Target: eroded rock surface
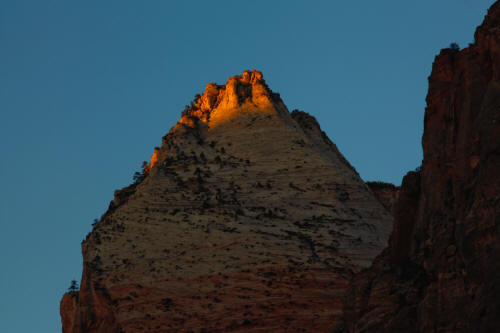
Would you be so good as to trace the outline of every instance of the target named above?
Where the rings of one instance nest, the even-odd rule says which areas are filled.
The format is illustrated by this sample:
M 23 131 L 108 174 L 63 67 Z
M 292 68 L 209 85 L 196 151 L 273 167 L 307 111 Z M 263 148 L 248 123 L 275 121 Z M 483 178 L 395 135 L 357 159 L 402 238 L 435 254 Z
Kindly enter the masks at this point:
M 395 202 L 398 197 L 399 187 L 391 183 L 382 182 L 376 181 L 370 181 L 366 183 L 372 191 L 382 204 L 389 212 L 393 213 L 393 207 Z
M 342 296 L 352 273 L 369 266 L 373 259 L 386 245 L 392 225 L 392 218 L 320 128 L 314 118 L 299 110 L 289 113 L 279 96 L 271 91 L 258 71 L 248 71 L 229 79 L 225 85 L 209 84 L 204 92 L 185 110 L 181 119 L 163 139 L 138 183 L 116 192 L 109 209 L 82 244 L 84 271 L 78 303 L 74 311 L 74 320 L 64 319 L 64 332 L 203 332 L 254 331 L 285 332 L 298 331 L 325 332 L 334 327 L 341 317 Z
M 496 2 L 490 9 L 484 22 L 476 31 L 474 44 L 462 50 L 445 49 L 436 57 L 430 77 L 423 140 L 424 161 L 420 172 L 411 172 L 404 178 L 395 207 L 395 223 L 390 245 L 375 261 L 372 267 L 355 276 L 345 299 L 345 329 L 350 332 L 500 332 L 500 128 L 500 3 Z

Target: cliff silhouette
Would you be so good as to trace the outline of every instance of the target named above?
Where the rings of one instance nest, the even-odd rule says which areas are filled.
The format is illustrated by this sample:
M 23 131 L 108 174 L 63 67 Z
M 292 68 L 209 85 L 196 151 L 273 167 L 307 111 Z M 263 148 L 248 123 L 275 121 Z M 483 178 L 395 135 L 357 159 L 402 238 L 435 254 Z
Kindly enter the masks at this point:
M 430 77 L 422 142 L 424 155 L 421 169 L 405 175 L 394 209 L 394 227 L 389 245 L 369 269 L 355 276 L 346 294 L 344 307 L 345 323 L 337 330 L 354 332 L 500 332 L 500 197 L 500 5 L 497 1 L 490 9 L 482 25 L 476 30 L 474 43 L 462 50 L 455 48 L 443 49 L 435 59 Z

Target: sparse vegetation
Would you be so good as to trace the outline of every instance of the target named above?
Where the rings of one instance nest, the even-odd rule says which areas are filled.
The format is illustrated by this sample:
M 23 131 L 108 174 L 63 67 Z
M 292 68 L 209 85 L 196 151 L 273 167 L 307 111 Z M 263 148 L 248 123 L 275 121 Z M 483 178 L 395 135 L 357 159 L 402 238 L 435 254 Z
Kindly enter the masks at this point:
M 458 43 L 454 42 L 450 44 L 449 49 L 451 49 L 453 51 L 458 52 L 460 49 L 460 45 L 459 47 Z
M 79 286 L 77 280 L 72 280 L 69 289 L 68 287 L 68 292 L 75 292 L 79 291 Z
M 146 171 L 148 166 L 148 162 L 143 160 L 141 168 L 142 171 L 138 171 L 134 173 L 133 178 L 133 184 L 138 184 L 143 181 L 146 176 Z
M 396 187 L 394 184 L 380 181 L 367 181 L 366 183 L 370 188 L 381 189 L 385 189 L 387 188 L 392 189 L 396 189 Z
M 201 97 L 201 95 L 199 94 L 197 94 L 194 96 L 194 100 L 190 102 L 190 104 L 185 106 L 183 111 L 182 112 L 182 116 L 186 116 L 190 114 L 191 111 L 196 110 L 196 104 Z

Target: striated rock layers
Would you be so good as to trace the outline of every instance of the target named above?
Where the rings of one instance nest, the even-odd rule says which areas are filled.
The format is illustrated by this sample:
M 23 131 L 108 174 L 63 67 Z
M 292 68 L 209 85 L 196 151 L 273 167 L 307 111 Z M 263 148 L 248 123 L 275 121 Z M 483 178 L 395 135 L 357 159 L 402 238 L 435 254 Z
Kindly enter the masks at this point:
M 429 83 L 424 133 L 422 141 L 424 154 L 423 164 L 420 172 L 411 172 L 404 178 L 394 210 L 395 223 L 389 246 L 375 261 L 372 267 L 356 276 L 345 297 L 345 328 L 351 332 L 500 332 L 500 86 L 500 3 L 496 2 L 490 9 L 484 22 L 475 32 L 475 43 L 461 51 L 446 48 L 436 57 Z
M 76 295 L 65 294 L 60 306 L 64 332 L 225 332 L 229 331 L 256 332 L 328 331 L 340 321 L 342 308 L 342 297 L 351 274 L 367 267 L 386 245 L 392 225 L 392 217 L 322 131 L 314 118 L 299 110 L 289 113 L 279 96 L 268 88 L 259 71 L 245 71 L 242 75 L 230 78 L 225 85 L 208 84 L 203 95 L 198 95 L 179 121 L 163 139 L 161 148 L 155 149 L 151 162 L 135 184 L 116 192 L 108 210 L 82 244 L 84 265 L 80 292 Z
M 366 183 L 385 208 L 392 213 L 394 204 L 396 201 L 398 196 L 399 188 L 391 183 L 388 183 L 376 181 L 375 182 L 367 182 Z

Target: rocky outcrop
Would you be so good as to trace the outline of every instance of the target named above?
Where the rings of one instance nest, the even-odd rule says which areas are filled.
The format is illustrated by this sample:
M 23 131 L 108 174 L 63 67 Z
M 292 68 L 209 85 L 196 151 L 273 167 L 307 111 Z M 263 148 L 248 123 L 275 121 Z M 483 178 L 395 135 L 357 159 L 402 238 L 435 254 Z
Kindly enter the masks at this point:
M 74 316 L 72 322 L 73 326 L 69 327 L 63 325 L 63 332 L 82 333 L 91 333 L 95 332 L 104 333 L 109 333 L 120 332 L 121 329 L 116 320 L 114 309 L 113 302 L 105 286 L 101 280 L 93 278 L 93 274 L 100 274 L 99 261 L 99 257 L 95 257 L 93 262 L 86 264 L 83 271 L 81 287 L 77 299 L 77 306 L 72 313 Z
M 377 181 L 370 181 L 366 183 L 378 199 L 382 204 L 389 212 L 393 213 L 393 207 L 396 200 L 398 196 L 399 188 L 393 184 Z
M 387 243 L 392 224 L 392 217 L 322 131 L 314 118 L 301 111 L 289 112 L 279 96 L 270 90 L 258 71 L 247 71 L 229 79 L 225 85 L 210 84 L 184 111 L 181 119 L 163 139 L 162 144 L 135 183 L 117 193 L 108 210 L 82 244 L 84 271 L 77 305 L 61 307 L 64 325 L 64 332 L 152 332 L 303 331 L 326 332 L 341 319 L 342 298 L 350 275 L 368 266 Z
M 66 333 L 72 330 L 72 328 L 74 325 L 74 321 L 75 319 L 79 293 L 74 291 L 65 293 L 60 303 L 60 313 L 63 330 L 63 333 Z
M 500 3 L 496 2 L 490 9 L 484 22 L 476 31 L 474 44 L 463 50 L 445 49 L 436 57 L 430 77 L 423 140 L 424 159 L 420 173 L 410 173 L 405 177 L 395 207 L 395 224 L 389 247 L 377 258 L 372 267 L 355 276 L 345 298 L 345 330 L 352 332 L 500 332 L 500 176 Z

